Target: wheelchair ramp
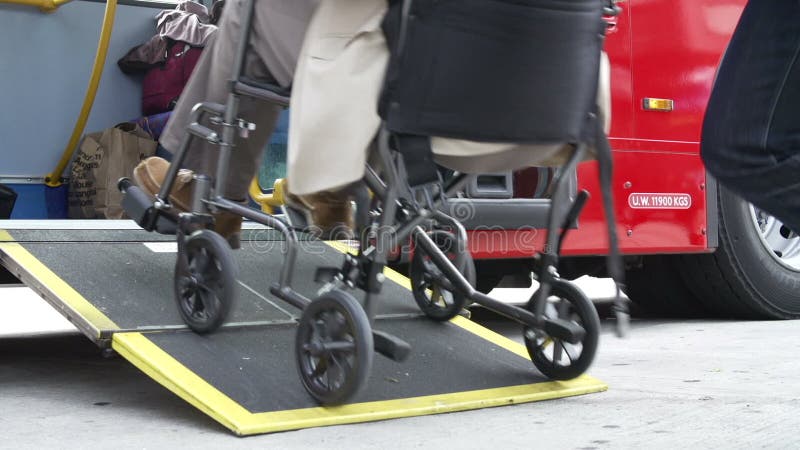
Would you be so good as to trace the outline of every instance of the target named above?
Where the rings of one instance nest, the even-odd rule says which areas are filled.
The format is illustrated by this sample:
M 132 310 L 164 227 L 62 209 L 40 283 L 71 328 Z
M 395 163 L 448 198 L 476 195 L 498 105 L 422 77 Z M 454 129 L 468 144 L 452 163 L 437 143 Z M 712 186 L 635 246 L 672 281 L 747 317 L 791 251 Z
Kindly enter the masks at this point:
M 399 364 L 376 354 L 368 384 L 347 406 L 320 408 L 306 393 L 296 372 L 293 351 L 296 323 L 300 311 L 269 294 L 268 287 L 277 278 L 282 261 L 280 237 L 269 229 L 245 229 L 243 248 L 234 254 L 240 266 L 239 297 L 226 324 L 212 335 L 198 335 L 185 328 L 177 312 L 172 294 L 175 245 L 172 237 L 143 232 L 128 222 L 48 222 L 44 224 L 5 225 L 7 231 L 0 231 L 0 262 L 103 347 L 110 347 L 161 384 L 237 434 L 244 435 L 483 408 L 605 391 L 607 385 L 587 375 L 568 382 L 548 382 L 532 365 L 523 346 L 459 316 L 448 323 L 435 323 L 420 315 L 404 277 L 387 269 L 387 282 L 379 300 L 375 328 L 401 337 L 412 345 L 411 357 Z M 298 291 L 311 298 L 319 287 L 313 280 L 313 271 L 319 265 L 339 265 L 346 246 L 340 243 L 304 242 L 294 279 Z

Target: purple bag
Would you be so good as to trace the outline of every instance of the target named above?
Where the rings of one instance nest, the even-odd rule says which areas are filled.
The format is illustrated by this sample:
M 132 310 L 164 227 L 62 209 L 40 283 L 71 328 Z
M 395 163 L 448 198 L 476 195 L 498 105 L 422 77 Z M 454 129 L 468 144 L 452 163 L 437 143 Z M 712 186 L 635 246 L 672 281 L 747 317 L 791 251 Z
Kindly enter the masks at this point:
M 172 113 L 173 112 L 169 111 L 149 116 L 143 116 L 133 121 L 152 137 L 152 139 L 158 141 Z
M 198 61 L 203 49 L 199 47 L 193 47 L 182 42 L 174 42 L 167 50 L 167 58 L 163 65 L 153 67 L 146 72 L 143 82 L 142 103 L 142 114 L 148 116 L 172 110 Z

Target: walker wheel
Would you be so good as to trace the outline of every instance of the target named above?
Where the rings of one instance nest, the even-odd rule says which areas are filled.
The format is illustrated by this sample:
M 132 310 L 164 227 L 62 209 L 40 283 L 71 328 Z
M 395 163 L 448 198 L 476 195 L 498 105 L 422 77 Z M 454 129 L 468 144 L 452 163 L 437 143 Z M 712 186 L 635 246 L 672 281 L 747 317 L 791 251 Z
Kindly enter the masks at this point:
M 559 380 L 568 380 L 578 377 L 588 369 L 594 358 L 598 346 L 600 323 L 595 307 L 582 291 L 573 284 L 564 280 L 555 280 L 552 284 L 550 297 L 548 299 L 544 314 L 549 318 L 558 318 L 576 323 L 584 328 L 585 334 L 581 342 L 574 344 L 550 337 L 542 331 L 536 331 L 526 327 L 523 331 L 524 341 L 533 363 L 538 370 L 550 379 Z
M 218 234 L 210 230 L 201 230 L 189 236 L 183 246 L 183 254 L 179 255 L 176 265 L 174 285 L 175 295 L 179 313 L 187 325 L 196 333 L 208 333 L 217 329 L 225 320 L 236 295 L 236 278 L 238 271 L 238 265 L 227 242 Z
M 439 285 L 436 280 L 444 276 L 443 272 L 436 266 L 422 247 L 417 244 L 410 265 L 410 278 L 414 299 L 424 314 L 435 321 L 447 321 L 456 316 L 466 305 L 467 297 L 461 293 L 448 291 Z M 452 233 L 441 230 L 435 230 L 429 235 L 436 245 L 449 258 L 473 287 L 475 284 L 475 269 L 474 262 L 469 252 L 462 252 L 458 250 L 457 239 Z
M 336 405 L 344 402 L 356 394 L 365 384 L 372 365 L 374 346 L 369 319 L 358 301 L 345 291 L 333 290 L 312 301 L 304 310 L 300 319 L 296 337 L 295 352 L 298 369 L 302 383 L 311 396 L 324 405 Z

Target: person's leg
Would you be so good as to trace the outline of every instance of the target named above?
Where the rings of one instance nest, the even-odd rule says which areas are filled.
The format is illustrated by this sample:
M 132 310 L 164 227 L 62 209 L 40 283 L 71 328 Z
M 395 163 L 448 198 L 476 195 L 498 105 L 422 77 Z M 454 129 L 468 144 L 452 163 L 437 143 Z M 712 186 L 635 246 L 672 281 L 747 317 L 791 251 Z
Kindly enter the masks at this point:
M 256 0 L 249 47 L 244 69 L 244 75 L 254 79 L 266 80 L 287 87 L 291 85 L 298 58 L 306 30 L 319 0 Z M 282 107 L 245 97 L 240 99 L 239 117 L 246 121 L 256 124 L 256 129 L 245 139 L 237 137 L 230 163 L 229 179 L 225 189 L 229 198 L 236 199 L 245 199 L 248 194 L 248 188 L 261 163 L 265 146 L 275 127 Z M 241 14 L 229 20 L 234 23 L 237 30 L 241 30 Z M 240 11 L 243 0 L 234 0 L 230 6 L 235 5 Z M 216 152 L 213 159 L 213 169 L 216 170 Z M 229 52 L 231 61 L 232 66 L 233 52 Z M 234 37 L 239 35 L 237 31 Z
M 225 104 L 229 92 L 228 81 L 233 78 L 236 47 L 242 34 L 242 0 L 227 1 L 218 30 L 211 43 L 206 47 L 175 108 L 160 141 L 161 145 L 168 150 L 175 152 L 186 131 L 191 110 L 198 102 L 206 101 Z M 273 130 L 280 110 L 279 106 L 242 97 L 239 108 L 239 117 L 256 124 L 256 131 L 250 132 L 247 140 L 237 136 L 230 162 L 230 169 L 226 187 L 227 196 L 238 201 L 246 198 L 248 185 L 258 169 L 264 146 Z M 261 0 L 256 2 L 257 10 L 244 73 L 251 78 L 274 80 L 267 67 L 280 65 L 279 61 L 261 60 L 258 46 L 270 46 L 271 43 L 258 40 L 256 29 L 261 23 L 258 19 L 264 12 L 268 12 L 270 5 L 280 2 L 292 2 L 296 0 Z M 196 172 L 215 177 L 218 157 L 218 147 L 194 138 L 182 166 Z M 271 36 L 278 40 L 281 36 Z M 300 44 L 296 46 L 298 54 Z M 284 71 L 279 67 L 275 71 Z
M 773 215 L 796 232 L 800 232 L 800 117 L 795 108 L 800 100 L 800 2 L 793 0 L 753 1 L 748 2 L 721 64 L 708 106 L 703 127 L 701 145 L 702 156 L 708 170 L 724 186 L 761 209 Z
M 318 0 L 257 0 L 243 75 L 251 78 L 272 81 L 286 86 L 290 84 L 306 28 Z M 242 35 L 243 0 L 229 0 L 226 4 L 216 35 L 206 48 L 182 94 L 160 139 L 161 145 L 169 151 L 176 151 L 188 125 L 191 109 L 198 103 L 204 101 L 226 103 L 229 91 L 228 81 L 233 78 L 236 47 Z M 265 145 L 275 126 L 281 107 L 242 96 L 239 106 L 238 117 L 255 124 L 256 128 L 245 140 L 237 135 L 231 156 L 226 185 L 226 196 L 232 200 L 243 201 L 247 198 L 248 187 L 260 164 Z M 194 172 L 215 176 L 218 159 L 218 147 L 194 138 L 182 166 Z M 237 247 L 241 217 L 225 213 L 217 214 L 217 230 L 230 241 L 232 246 Z M 187 204 L 192 187 L 176 185 L 173 195 L 182 199 Z M 146 161 L 143 166 L 160 167 L 156 185 L 163 179 L 164 161 Z

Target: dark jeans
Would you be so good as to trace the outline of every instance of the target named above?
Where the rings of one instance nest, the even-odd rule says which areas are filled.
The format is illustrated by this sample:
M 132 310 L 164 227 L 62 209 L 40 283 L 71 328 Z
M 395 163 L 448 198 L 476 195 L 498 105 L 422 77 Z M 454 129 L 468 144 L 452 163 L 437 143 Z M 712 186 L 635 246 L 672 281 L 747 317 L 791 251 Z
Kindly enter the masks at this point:
M 721 64 L 708 106 L 702 132 L 701 153 L 707 168 L 721 184 L 761 209 L 773 215 L 796 232 L 800 232 L 800 60 L 800 0 L 752 0 L 747 4 Z

